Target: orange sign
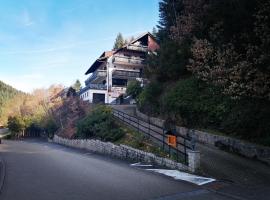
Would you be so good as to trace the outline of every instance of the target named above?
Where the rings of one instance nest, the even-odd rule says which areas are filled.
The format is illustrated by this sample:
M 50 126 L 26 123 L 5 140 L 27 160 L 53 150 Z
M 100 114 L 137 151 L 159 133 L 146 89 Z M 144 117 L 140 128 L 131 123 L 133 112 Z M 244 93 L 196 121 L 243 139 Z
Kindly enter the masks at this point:
M 167 140 L 168 145 L 172 146 L 176 148 L 177 144 L 177 140 L 176 136 L 172 135 L 168 135 Z

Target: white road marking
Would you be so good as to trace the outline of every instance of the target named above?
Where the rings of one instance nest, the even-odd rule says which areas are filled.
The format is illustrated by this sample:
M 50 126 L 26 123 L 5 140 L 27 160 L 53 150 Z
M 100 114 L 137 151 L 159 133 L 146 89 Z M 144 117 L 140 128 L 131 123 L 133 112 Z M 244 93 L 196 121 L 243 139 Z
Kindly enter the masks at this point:
M 131 166 L 136 167 L 152 167 L 152 165 L 148 164 L 142 164 L 139 162 L 137 163 L 131 164 Z
M 157 169 L 147 169 L 147 170 L 156 172 L 162 174 L 166 175 L 167 176 L 172 177 L 177 180 L 182 180 L 193 183 L 197 185 L 202 185 L 215 181 L 215 179 L 205 177 L 197 176 L 192 174 L 184 173 L 186 172 L 181 172 L 177 170 L 173 170 Z

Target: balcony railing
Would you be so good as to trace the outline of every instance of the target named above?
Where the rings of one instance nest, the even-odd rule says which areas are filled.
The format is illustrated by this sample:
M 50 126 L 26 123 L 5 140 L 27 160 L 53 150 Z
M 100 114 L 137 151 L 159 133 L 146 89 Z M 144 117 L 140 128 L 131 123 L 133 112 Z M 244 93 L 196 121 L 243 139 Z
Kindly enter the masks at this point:
M 139 45 L 138 45 L 131 44 L 127 46 L 127 49 L 130 50 L 138 51 L 143 52 L 147 52 L 148 51 L 148 47 L 147 46 Z
M 99 84 L 89 84 L 87 87 L 90 89 L 106 90 L 107 89 L 107 85 Z
M 115 63 L 123 64 L 136 65 L 143 65 L 145 64 L 145 60 L 140 58 L 129 57 L 125 56 L 114 56 L 113 61 Z
M 96 71 L 92 73 L 92 74 L 85 82 L 86 85 L 90 84 L 91 82 L 100 77 L 101 77 L 105 78 L 107 74 L 106 70 L 96 70 Z
M 130 78 L 139 78 L 141 77 L 141 73 L 137 71 L 129 71 L 119 70 L 115 70 L 112 75 L 114 76 L 112 77 L 116 77 L 123 78 L 121 77 Z

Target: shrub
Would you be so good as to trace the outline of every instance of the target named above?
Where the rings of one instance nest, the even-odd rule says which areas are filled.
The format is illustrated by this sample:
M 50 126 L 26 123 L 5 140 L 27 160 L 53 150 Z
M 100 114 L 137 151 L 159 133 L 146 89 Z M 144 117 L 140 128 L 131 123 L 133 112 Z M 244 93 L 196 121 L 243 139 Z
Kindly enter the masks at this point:
M 18 116 L 13 116 L 15 117 L 9 117 L 8 120 L 8 127 L 9 129 L 13 134 L 22 132 L 24 130 L 25 126 L 25 124 L 22 117 Z
M 141 92 L 142 92 L 142 88 L 140 82 L 138 81 L 129 81 L 127 86 L 127 90 L 126 91 L 127 95 L 131 95 L 133 99 L 136 99 Z
M 178 81 L 175 86 L 170 89 L 163 95 L 162 100 L 162 112 L 176 117 L 175 121 L 176 120 L 182 119 L 182 125 L 189 126 L 200 126 L 205 127 L 210 126 L 217 127 L 224 118 L 224 117 L 230 108 L 231 100 L 227 97 L 220 94 L 218 88 L 212 87 L 201 82 L 194 78 L 191 78 Z
M 190 78 L 186 79 L 180 80 L 173 85 L 164 86 L 163 93 L 159 98 L 159 112 L 163 118 L 171 117 L 176 124 L 194 128 L 213 129 L 248 140 L 262 143 L 262 138 L 270 138 L 270 106 L 269 101 L 262 100 L 242 99 L 231 99 L 230 97 L 223 94 L 221 89 L 215 86 L 207 84 L 195 78 Z M 142 94 L 146 92 L 145 97 L 151 96 L 152 93 L 148 94 L 149 90 L 144 90 Z M 149 102 L 154 100 L 150 98 Z
M 159 113 L 159 109 L 160 105 L 159 100 L 159 96 L 161 95 L 163 88 L 162 84 L 157 82 L 152 82 L 145 86 L 145 87 L 138 97 L 138 105 L 141 110 L 147 113 L 154 114 L 155 114 Z
M 262 100 L 258 100 L 244 99 L 239 101 L 235 101 L 229 113 L 224 120 L 221 125 L 226 133 L 233 134 L 252 141 L 262 141 L 262 137 L 269 140 L 270 136 L 270 106 L 269 102 Z
M 53 138 L 54 135 L 59 128 L 59 127 L 55 121 L 51 118 L 50 118 L 46 121 L 45 126 L 47 128 L 45 128 L 49 138 Z
M 114 122 L 114 120 L 111 112 L 111 108 L 108 107 L 103 105 L 99 105 L 90 113 L 84 118 L 78 122 L 77 126 L 77 130 L 76 137 L 81 138 L 97 138 L 104 141 L 115 141 L 122 137 L 124 134 L 117 126 Z

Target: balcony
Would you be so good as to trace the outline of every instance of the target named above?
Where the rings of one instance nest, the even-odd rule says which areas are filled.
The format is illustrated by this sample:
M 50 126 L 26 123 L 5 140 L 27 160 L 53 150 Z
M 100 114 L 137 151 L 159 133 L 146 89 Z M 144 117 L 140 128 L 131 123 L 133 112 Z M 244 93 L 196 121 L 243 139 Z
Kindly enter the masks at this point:
M 113 59 L 113 63 L 118 64 L 126 65 L 141 66 L 145 65 L 145 60 L 143 59 L 134 57 L 120 56 L 115 55 Z
M 118 78 L 133 79 L 139 78 L 141 77 L 141 73 L 138 71 L 131 71 L 119 70 L 115 70 L 112 74 L 113 78 Z
M 99 84 L 90 84 L 86 86 L 90 89 L 104 90 L 108 89 L 107 88 L 107 85 Z
M 91 83 L 100 81 L 105 79 L 107 75 L 107 71 L 105 70 L 96 70 L 96 71 L 92 73 L 92 74 L 85 82 L 86 85 L 89 85 Z
M 144 53 L 148 52 L 148 47 L 147 46 L 139 45 L 130 44 L 130 46 L 129 44 L 126 48 L 129 50 L 137 51 L 144 52 L 146 52 Z

